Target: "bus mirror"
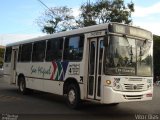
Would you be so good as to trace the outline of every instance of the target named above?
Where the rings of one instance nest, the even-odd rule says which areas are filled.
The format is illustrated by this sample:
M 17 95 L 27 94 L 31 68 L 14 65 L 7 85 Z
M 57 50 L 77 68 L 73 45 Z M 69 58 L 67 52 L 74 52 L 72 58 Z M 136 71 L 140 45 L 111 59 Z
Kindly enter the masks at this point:
M 109 44 L 108 45 L 109 42 L 108 35 L 105 35 L 104 40 L 104 46 L 108 46 Z

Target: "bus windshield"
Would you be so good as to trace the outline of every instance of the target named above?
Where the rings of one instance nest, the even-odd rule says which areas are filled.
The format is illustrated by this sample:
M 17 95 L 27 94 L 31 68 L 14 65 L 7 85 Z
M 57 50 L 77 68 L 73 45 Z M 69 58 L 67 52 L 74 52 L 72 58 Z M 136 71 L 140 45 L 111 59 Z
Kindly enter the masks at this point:
M 152 43 L 148 40 L 138 40 L 130 38 L 117 36 L 111 36 L 110 38 L 109 45 L 105 47 L 105 58 L 104 56 L 105 61 L 104 64 L 105 64 L 104 68 L 104 72 L 105 74 L 118 75 L 131 75 L 136 76 L 134 75 L 143 76 L 152 76 Z

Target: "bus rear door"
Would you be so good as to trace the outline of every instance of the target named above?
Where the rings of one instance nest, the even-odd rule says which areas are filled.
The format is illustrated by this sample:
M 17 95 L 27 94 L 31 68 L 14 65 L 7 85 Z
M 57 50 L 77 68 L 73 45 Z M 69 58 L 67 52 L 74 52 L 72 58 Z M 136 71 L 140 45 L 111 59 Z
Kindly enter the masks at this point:
M 14 84 L 16 83 L 16 68 L 18 53 L 18 48 L 17 47 L 13 47 L 12 49 L 11 62 L 11 82 L 9 83 Z

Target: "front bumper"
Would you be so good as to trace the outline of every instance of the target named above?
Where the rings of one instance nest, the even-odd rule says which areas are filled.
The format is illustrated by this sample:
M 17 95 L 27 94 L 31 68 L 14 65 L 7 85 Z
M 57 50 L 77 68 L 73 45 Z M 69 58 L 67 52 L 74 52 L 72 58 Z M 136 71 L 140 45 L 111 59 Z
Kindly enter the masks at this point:
M 101 99 L 101 103 L 107 103 L 105 104 L 116 103 L 124 102 L 137 101 L 143 101 L 152 100 L 152 99 L 153 93 L 153 89 L 147 90 L 148 91 L 136 92 L 128 92 L 116 91 L 112 89 L 112 87 L 105 86 L 103 87 L 103 91 L 102 95 L 103 93 L 103 98 Z M 147 95 L 152 95 L 152 96 L 148 97 Z

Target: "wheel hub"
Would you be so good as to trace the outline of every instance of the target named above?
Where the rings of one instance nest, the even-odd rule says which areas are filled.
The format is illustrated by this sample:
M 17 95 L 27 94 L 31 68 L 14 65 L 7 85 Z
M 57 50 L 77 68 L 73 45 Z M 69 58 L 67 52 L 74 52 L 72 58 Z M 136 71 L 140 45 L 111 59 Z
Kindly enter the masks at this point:
M 20 84 L 20 90 L 23 91 L 24 91 L 24 83 L 22 81 Z
M 73 103 L 75 100 L 75 91 L 74 90 L 70 90 L 68 96 L 70 103 Z

